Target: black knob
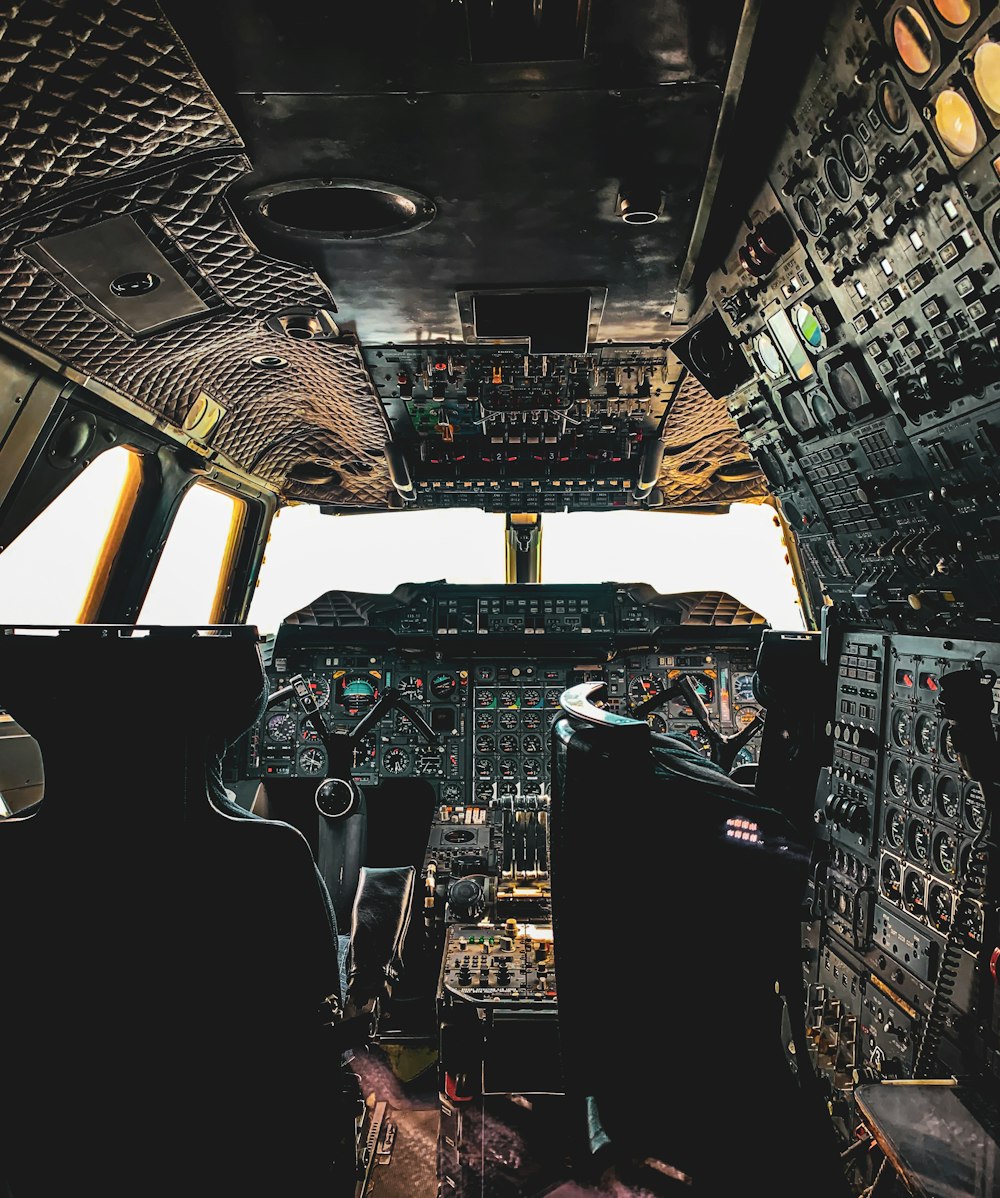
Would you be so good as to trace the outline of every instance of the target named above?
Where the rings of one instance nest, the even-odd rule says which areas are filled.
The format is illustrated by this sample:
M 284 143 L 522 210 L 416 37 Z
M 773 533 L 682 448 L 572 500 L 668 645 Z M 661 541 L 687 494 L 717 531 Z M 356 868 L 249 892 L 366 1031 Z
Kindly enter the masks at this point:
M 453 917 L 463 922 L 474 922 L 481 919 L 486 909 L 486 898 L 481 884 L 473 878 L 463 878 L 453 883 L 448 894 L 448 906 Z

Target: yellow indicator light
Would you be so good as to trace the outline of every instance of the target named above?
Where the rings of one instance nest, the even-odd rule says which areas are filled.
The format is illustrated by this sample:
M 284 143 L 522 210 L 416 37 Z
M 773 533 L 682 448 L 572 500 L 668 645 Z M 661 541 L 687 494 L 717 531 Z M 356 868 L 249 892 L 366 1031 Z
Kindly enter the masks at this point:
M 992 41 L 985 41 L 977 49 L 973 58 L 973 78 L 975 86 L 984 103 L 994 112 L 1000 113 L 1000 44 Z
M 932 65 L 933 41 L 931 32 L 926 21 L 919 11 L 910 4 L 899 9 L 893 17 L 892 30 L 893 41 L 898 55 L 903 65 L 915 75 L 923 75 L 929 72 Z
M 944 89 L 935 100 L 934 125 L 945 146 L 959 157 L 968 157 L 975 151 L 978 138 L 978 130 L 974 113 L 969 103 L 962 94 L 951 89 Z
M 972 16 L 972 7 L 969 0 L 932 0 L 934 11 L 947 23 L 954 26 L 960 26 L 966 23 Z

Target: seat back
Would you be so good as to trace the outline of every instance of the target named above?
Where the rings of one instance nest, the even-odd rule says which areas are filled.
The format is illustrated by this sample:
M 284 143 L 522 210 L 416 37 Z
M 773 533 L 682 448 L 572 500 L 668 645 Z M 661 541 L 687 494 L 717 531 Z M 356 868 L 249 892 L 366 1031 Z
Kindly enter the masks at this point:
M 336 1055 L 323 1056 L 319 1007 L 328 994 L 340 999 L 335 922 L 308 846 L 296 829 L 252 817 L 226 797 L 220 774 L 221 753 L 258 715 L 267 692 L 254 629 L 239 627 L 199 636 L 189 629 L 162 629 L 140 637 L 115 629 L 75 629 L 50 637 L 24 631 L 0 636 L 0 701 L 41 745 L 46 775 L 45 796 L 35 815 L 0 823 L 0 898 L 5 1017 L 19 1032 L 4 1055 L 0 1171 L 15 1198 L 75 1192 L 301 1194 L 329 1192 L 337 1103 Z
M 604 727 L 565 713 L 553 725 L 551 844 L 552 911 L 559 982 L 560 1040 L 567 1096 L 587 1115 L 590 1144 L 608 1137 L 612 1154 L 626 1158 L 655 1157 L 693 1177 L 697 1194 L 767 1193 L 839 1193 L 835 1157 L 818 1141 L 783 1053 L 775 979 L 798 969 L 799 907 L 809 860 L 782 814 L 757 804 L 754 796 L 678 738 L 640 731 L 619 718 Z M 815 1183 L 808 1153 L 830 1163 L 832 1173 Z M 775 1132 L 782 1125 L 791 1132 L 790 1142 Z

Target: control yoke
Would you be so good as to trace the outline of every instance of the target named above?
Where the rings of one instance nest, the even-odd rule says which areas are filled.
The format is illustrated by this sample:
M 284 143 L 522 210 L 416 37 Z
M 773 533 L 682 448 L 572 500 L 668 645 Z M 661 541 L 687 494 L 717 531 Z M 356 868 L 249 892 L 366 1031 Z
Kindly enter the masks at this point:
M 355 751 L 366 734 L 394 710 L 402 711 L 428 743 L 438 743 L 439 737 L 416 708 L 394 688 L 388 687 L 368 712 L 348 731 L 330 729 L 308 684 L 302 675 L 294 675 L 287 685 L 273 692 L 267 700 L 267 708 L 291 697 L 326 749 L 329 775 L 317 786 L 316 803 L 321 813 L 331 818 L 342 818 L 350 812 L 356 803 L 358 790 L 352 776 Z
M 731 769 L 740 749 L 762 730 L 765 718 L 759 711 L 748 724 L 738 732 L 729 736 L 723 734 L 715 727 L 691 676 L 682 673 L 673 680 L 673 684 L 632 709 L 631 713 L 634 718 L 644 720 L 650 712 L 672 700 L 682 697 L 705 733 L 709 743 L 712 760 L 728 773 Z

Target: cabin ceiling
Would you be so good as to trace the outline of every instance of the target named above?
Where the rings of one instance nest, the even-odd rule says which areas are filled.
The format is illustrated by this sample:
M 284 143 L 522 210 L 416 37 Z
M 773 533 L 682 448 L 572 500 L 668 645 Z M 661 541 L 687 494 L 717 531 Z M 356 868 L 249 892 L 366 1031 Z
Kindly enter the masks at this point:
M 532 4 L 507 6 L 516 18 L 497 24 L 490 2 L 371 4 L 345 24 L 334 9 L 229 0 L 208 6 L 131 0 L 68 4 L 29 0 L 0 6 L 0 317 L 2 334 L 77 378 L 144 410 L 205 456 L 220 455 L 285 496 L 346 510 L 384 508 L 395 498 L 383 446 L 394 434 L 392 405 L 373 381 L 364 350 L 374 345 L 470 339 L 462 295 L 543 289 L 537 319 L 589 302 L 590 336 L 600 344 L 642 343 L 663 360 L 662 389 L 647 409 L 646 430 L 665 413 L 659 495 L 666 507 L 718 505 L 767 493 L 720 398 L 711 395 L 664 352 L 680 329 L 669 320 L 698 210 L 742 6 L 739 2 L 545 3 L 546 21 L 526 20 Z M 282 198 L 287 183 L 372 180 L 415 202 L 413 230 L 375 238 L 292 231 L 278 217 L 311 198 Z M 656 223 L 628 224 L 621 217 L 625 200 L 638 207 L 660 205 Z M 152 272 L 162 284 L 147 297 L 142 279 Z

